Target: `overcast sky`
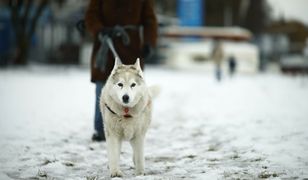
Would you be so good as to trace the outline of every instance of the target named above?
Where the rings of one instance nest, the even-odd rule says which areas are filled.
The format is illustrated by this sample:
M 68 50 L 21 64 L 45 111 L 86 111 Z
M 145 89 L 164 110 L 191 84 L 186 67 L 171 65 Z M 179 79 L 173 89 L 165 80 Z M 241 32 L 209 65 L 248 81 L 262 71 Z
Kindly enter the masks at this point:
M 284 19 L 294 19 L 299 20 L 303 22 L 307 25 L 308 25 L 308 0 L 268 0 L 268 1 L 271 6 L 273 10 L 273 14 L 276 19 L 282 15 L 286 18 Z

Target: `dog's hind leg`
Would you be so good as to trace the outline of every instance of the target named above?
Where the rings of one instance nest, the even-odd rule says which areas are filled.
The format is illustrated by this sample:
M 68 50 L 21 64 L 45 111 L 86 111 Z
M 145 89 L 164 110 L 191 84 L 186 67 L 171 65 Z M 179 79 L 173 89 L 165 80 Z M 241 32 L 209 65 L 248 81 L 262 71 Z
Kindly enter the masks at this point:
M 130 143 L 133 149 L 133 159 L 135 167 L 136 175 L 144 175 L 144 137 L 136 137 L 130 141 Z
M 109 136 L 107 139 L 107 149 L 109 165 L 111 176 L 112 177 L 122 177 L 123 175 L 123 174 L 120 169 L 119 166 L 120 153 L 121 147 L 121 141 L 116 137 Z

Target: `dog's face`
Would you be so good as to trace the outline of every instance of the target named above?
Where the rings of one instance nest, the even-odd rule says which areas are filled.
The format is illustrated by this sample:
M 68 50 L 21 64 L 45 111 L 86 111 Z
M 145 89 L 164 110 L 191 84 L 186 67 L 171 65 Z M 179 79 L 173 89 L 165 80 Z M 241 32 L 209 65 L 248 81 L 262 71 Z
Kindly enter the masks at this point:
M 119 104 L 125 107 L 131 107 L 135 106 L 143 95 L 143 91 L 145 84 L 143 77 L 142 71 L 140 65 L 139 59 L 137 59 L 136 63 L 133 65 L 124 65 L 120 63 L 118 59 L 116 59 L 115 65 L 110 76 L 111 86 L 110 96 Z

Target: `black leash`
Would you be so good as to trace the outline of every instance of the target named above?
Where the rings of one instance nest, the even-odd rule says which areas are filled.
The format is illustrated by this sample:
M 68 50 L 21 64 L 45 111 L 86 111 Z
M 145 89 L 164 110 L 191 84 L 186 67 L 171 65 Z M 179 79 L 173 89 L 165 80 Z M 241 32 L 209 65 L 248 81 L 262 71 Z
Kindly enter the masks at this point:
M 140 28 L 140 26 L 132 25 L 127 25 L 123 26 L 117 25 L 113 27 L 112 28 L 112 34 L 101 34 L 101 32 L 98 36 L 99 42 L 100 40 L 101 45 L 96 57 L 96 66 L 100 68 L 103 71 L 107 61 L 107 56 L 109 48 L 110 49 L 114 57 L 114 58 L 118 58 L 121 62 L 121 59 L 115 49 L 112 39 L 114 37 L 119 37 L 122 39 L 122 43 L 126 46 L 128 46 L 130 43 L 130 38 L 127 32 L 125 31 L 130 30 L 139 30 Z
M 100 33 L 98 37 L 99 40 L 101 44 L 100 48 L 98 51 L 96 58 L 96 66 L 103 70 L 107 61 L 107 54 L 109 49 L 110 49 L 115 59 L 116 58 L 121 59 L 115 49 L 112 39 L 113 38 L 106 34 L 104 35 Z M 125 25 L 123 26 L 117 25 L 113 27 L 113 33 L 115 37 L 121 37 L 122 39 L 123 44 L 127 46 L 128 45 L 130 44 L 130 38 L 126 30 L 140 30 L 141 27 L 137 25 Z M 79 32 L 82 36 L 84 36 L 86 32 L 85 20 L 81 19 L 83 20 L 79 20 L 76 24 L 76 27 Z

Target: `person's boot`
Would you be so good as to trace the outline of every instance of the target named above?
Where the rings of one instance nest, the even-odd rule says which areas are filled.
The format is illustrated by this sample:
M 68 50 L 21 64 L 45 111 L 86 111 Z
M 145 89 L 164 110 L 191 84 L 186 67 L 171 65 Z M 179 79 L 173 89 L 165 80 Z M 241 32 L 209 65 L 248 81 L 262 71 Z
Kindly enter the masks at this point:
M 92 136 L 92 141 L 97 142 L 106 141 L 106 139 L 103 131 L 102 133 L 95 132 Z

